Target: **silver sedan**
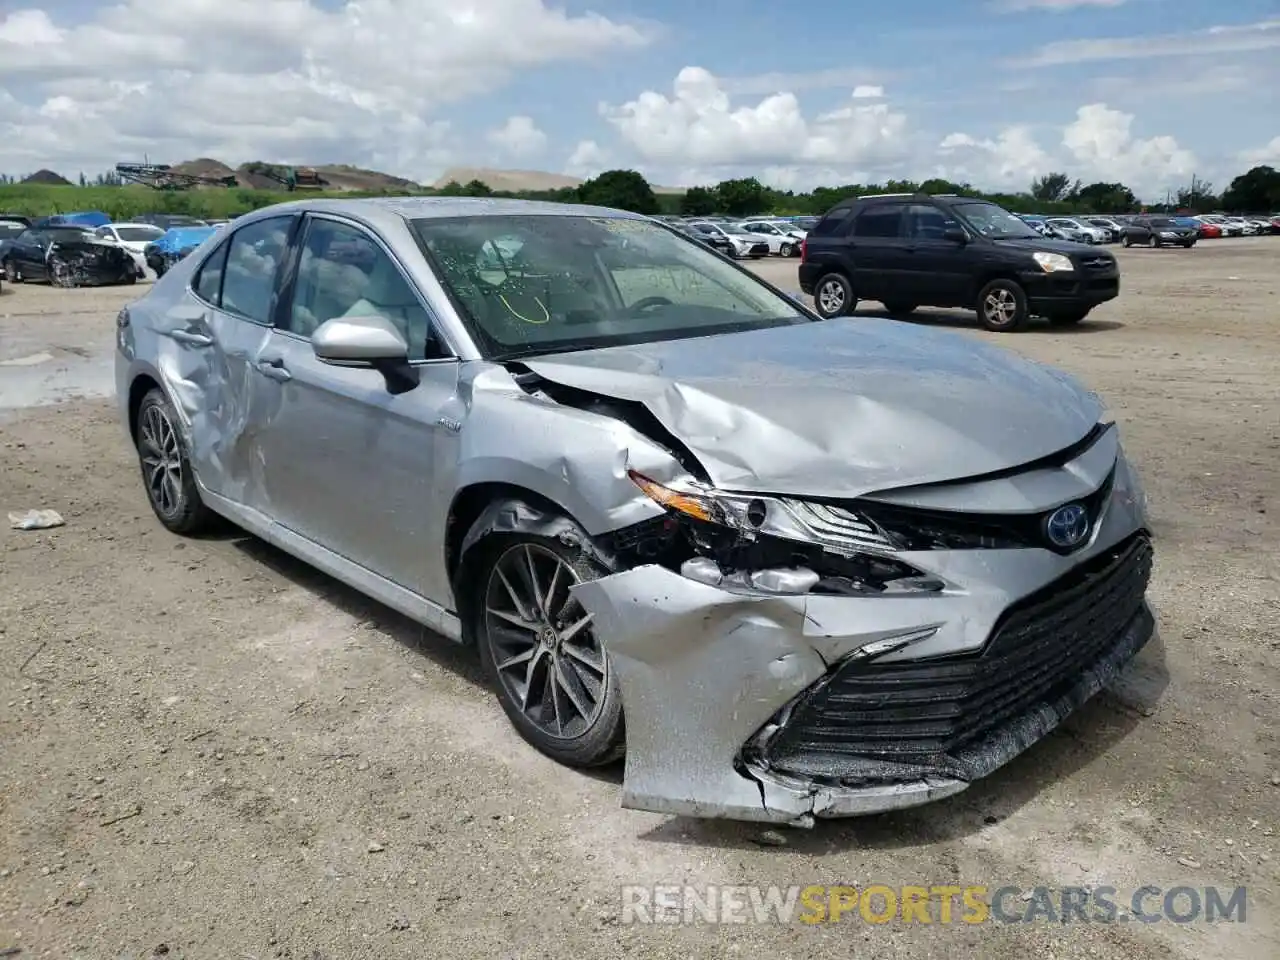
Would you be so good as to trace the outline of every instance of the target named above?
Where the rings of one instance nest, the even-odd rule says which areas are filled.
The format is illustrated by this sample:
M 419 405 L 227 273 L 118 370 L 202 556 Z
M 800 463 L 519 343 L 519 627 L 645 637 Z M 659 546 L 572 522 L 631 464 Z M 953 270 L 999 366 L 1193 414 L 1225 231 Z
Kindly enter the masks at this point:
M 505 712 L 529 744 L 569 766 L 606 764 L 626 753 L 623 806 L 663 812 L 795 823 L 919 804 L 963 789 L 1037 741 L 1120 671 L 1154 633 L 1145 594 L 1153 560 L 1141 489 L 1099 400 L 1064 374 L 954 334 L 874 318 L 821 321 L 797 301 L 663 223 L 613 210 L 512 201 L 434 198 L 296 202 L 262 209 L 222 229 L 119 314 L 117 378 L 123 416 L 154 514 L 173 533 L 190 534 L 223 517 L 454 640 L 475 644 Z

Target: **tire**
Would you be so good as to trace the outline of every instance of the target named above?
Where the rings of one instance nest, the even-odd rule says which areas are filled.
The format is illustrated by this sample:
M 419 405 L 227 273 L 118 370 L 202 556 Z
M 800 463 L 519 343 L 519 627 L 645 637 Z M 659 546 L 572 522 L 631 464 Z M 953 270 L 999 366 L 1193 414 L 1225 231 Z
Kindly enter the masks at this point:
M 1184 248 L 1189 249 L 1195 245 L 1195 241 L 1185 241 L 1181 244 Z
M 857 300 L 847 277 L 840 273 L 828 273 L 820 278 L 814 289 L 815 311 L 824 319 L 848 316 L 856 309 Z
M 780 246 L 779 253 L 780 257 L 788 258 L 792 256 L 793 250 L 793 243 L 785 242 Z
M 136 429 L 136 447 L 145 490 L 151 507 L 163 526 L 171 532 L 183 535 L 192 535 L 208 529 L 215 523 L 215 515 L 204 505 L 199 493 L 181 432 L 177 427 L 179 420 L 169 398 L 158 388 L 154 388 L 144 396 L 139 408 Z
M 618 679 L 588 622 L 566 642 L 570 630 L 587 616 L 567 591 L 569 582 L 594 580 L 606 572 L 575 548 L 556 539 L 524 533 L 492 535 L 472 548 L 483 551 L 470 577 L 472 630 L 484 670 L 506 715 L 521 737 L 546 756 L 571 767 L 594 767 L 614 762 L 625 754 L 625 725 Z M 521 692 L 531 654 L 536 665 L 532 686 Z M 548 696 L 545 684 L 557 672 L 568 679 Z M 530 569 L 541 584 L 536 594 L 528 587 Z M 537 608 L 539 595 L 549 601 L 550 615 Z M 576 682 L 576 696 L 562 693 Z
M 22 278 L 15 265 L 11 260 L 7 260 L 4 264 L 4 274 L 7 281 L 12 284 L 21 282 Z
M 47 278 L 50 285 L 66 289 L 76 286 L 72 278 L 69 265 L 57 254 L 49 256 L 46 262 Z
M 1149 237 L 1147 246 L 1151 249 L 1156 249 L 1160 247 L 1160 242 L 1158 236 L 1157 238 L 1154 234 Z
M 913 303 L 902 301 L 883 302 L 884 309 L 892 316 L 896 317 L 903 316 L 908 316 L 916 310 L 918 305 Z
M 1086 318 L 1093 308 L 1082 308 L 1077 310 L 1057 312 L 1047 315 L 1047 319 L 1052 326 L 1072 326 L 1078 324 Z
M 1011 280 L 999 278 L 988 282 L 980 292 L 977 299 L 976 310 L 980 320 L 986 329 L 997 332 L 1012 332 L 1024 329 L 1030 317 L 1025 293 L 1019 284 Z
M 138 279 L 138 275 L 136 271 L 131 269 L 122 280 L 122 285 L 132 285 L 136 283 Z
M 1123 248 L 1128 248 L 1133 244 L 1128 234 L 1124 234 L 1121 238 L 1121 244 Z

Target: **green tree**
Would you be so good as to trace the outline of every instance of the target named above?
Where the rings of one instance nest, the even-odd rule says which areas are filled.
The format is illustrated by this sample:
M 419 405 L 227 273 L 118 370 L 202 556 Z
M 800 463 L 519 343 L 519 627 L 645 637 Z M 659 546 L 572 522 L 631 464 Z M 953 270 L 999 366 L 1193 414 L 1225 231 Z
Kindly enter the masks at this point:
M 919 192 L 933 195 L 944 194 L 966 195 L 974 191 L 969 184 L 959 184 L 940 178 L 933 178 L 923 182 L 919 186 Z
M 1108 214 L 1132 212 L 1138 205 L 1137 198 L 1129 188 L 1120 182 L 1113 183 L 1097 182 L 1081 188 L 1076 193 L 1075 200 L 1090 212 Z
M 714 189 L 719 202 L 719 207 L 728 215 L 741 217 L 762 213 L 768 208 L 770 199 L 768 190 L 755 177 L 722 181 Z
M 1073 184 L 1068 174 L 1061 172 L 1051 172 L 1032 181 L 1030 192 L 1034 199 L 1046 202 L 1060 202 L 1065 201 L 1077 194 L 1081 187 L 1079 179 Z
M 688 189 L 681 198 L 679 208 L 682 214 L 693 216 L 707 216 L 717 212 L 719 200 L 715 189 L 700 186 L 696 186 Z
M 1192 184 L 1187 188 L 1179 189 L 1176 194 L 1176 205 L 1178 209 L 1199 212 L 1211 211 L 1220 207 L 1220 199 L 1214 192 L 1212 183 L 1193 177 Z
M 1222 204 L 1224 208 L 1233 212 L 1248 213 L 1269 213 L 1280 208 L 1280 172 L 1270 166 L 1260 164 L 1234 179 L 1222 197 Z
M 640 172 L 632 170 L 609 170 L 581 184 L 577 189 L 579 202 L 593 205 L 611 207 L 648 215 L 659 213 L 659 203 L 650 185 Z
M 466 184 L 463 188 L 463 195 L 470 197 L 487 197 L 492 196 L 494 192 L 488 184 L 478 179 L 473 179 Z

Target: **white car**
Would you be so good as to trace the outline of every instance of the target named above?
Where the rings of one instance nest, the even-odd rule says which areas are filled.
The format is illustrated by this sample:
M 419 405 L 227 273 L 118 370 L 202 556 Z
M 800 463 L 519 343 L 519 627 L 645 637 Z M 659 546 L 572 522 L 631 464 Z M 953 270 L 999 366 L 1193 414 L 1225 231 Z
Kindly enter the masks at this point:
M 144 256 L 145 247 L 159 239 L 166 232 L 162 229 L 149 223 L 109 223 L 94 230 L 95 237 L 123 247 L 130 255 L 136 264 L 138 277 L 146 277 L 146 264 Z
M 1243 226 L 1221 215 L 1203 215 L 1197 218 L 1203 222 L 1211 224 L 1220 228 L 1224 237 L 1235 236 L 1241 236 L 1243 233 Z
M 1225 218 L 1228 222 L 1239 227 L 1242 235 L 1247 236 L 1253 236 L 1258 234 L 1258 227 L 1249 220 L 1243 217 L 1235 216 Z
M 767 256 L 771 249 L 763 236 L 744 232 L 738 225 L 730 223 L 715 223 L 707 221 L 689 223 L 688 228 L 704 235 L 721 237 L 727 240 L 731 246 L 733 258 L 757 258 Z
M 799 254 L 800 246 L 806 232 L 796 229 L 787 229 L 784 225 L 774 221 L 762 220 L 752 220 L 736 224 L 734 228 L 749 235 L 758 236 L 768 244 L 770 254 L 788 257 Z
M 1102 228 L 1089 225 L 1073 218 L 1060 217 L 1048 219 L 1048 224 L 1061 232 L 1068 233 L 1073 230 L 1079 234 L 1083 242 L 1094 244 L 1106 243 L 1110 237 L 1108 231 Z M 1074 236 L 1068 239 L 1076 239 Z

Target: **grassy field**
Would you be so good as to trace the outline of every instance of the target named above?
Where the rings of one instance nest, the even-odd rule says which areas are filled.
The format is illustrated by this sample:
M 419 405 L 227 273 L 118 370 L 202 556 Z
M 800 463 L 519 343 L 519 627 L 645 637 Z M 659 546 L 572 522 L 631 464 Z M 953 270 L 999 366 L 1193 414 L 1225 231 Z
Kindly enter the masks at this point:
M 0 186 L 0 214 L 10 213 L 36 217 L 59 213 L 94 210 L 103 212 L 118 222 L 143 213 L 162 213 L 183 214 L 203 218 L 231 218 L 271 204 L 307 196 L 352 197 L 382 195 L 348 192 L 323 193 L 318 191 L 300 191 L 290 194 L 282 190 L 258 190 L 238 188 L 216 188 L 181 191 L 163 191 L 141 186 L 106 187 L 86 187 L 59 185 L 16 184 Z

